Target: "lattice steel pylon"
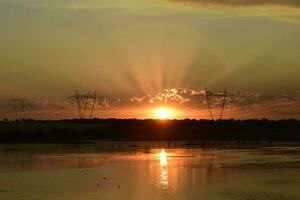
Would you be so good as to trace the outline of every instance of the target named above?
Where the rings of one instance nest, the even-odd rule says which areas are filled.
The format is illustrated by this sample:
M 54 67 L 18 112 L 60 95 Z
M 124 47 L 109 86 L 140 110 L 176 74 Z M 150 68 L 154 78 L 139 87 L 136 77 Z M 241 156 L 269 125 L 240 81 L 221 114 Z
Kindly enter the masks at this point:
M 20 121 L 26 119 L 30 119 L 30 115 L 33 107 L 34 107 L 33 103 L 24 96 L 23 98 L 16 98 L 12 96 L 10 102 L 13 108 L 15 115 L 15 120 Z
M 223 91 L 224 92 L 215 92 L 209 91 L 207 87 L 205 85 L 205 94 L 207 102 L 208 109 L 211 120 L 214 120 L 214 116 L 212 111 L 211 102 L 211 97 L 217 97 L 219 101 L 220 99 L 221 101 L 221 106 L 220 110 L 219 117 L 218 119 L 222 119 L 223 117 L 225 107 L 226 103 L 227 96 L 227 87 L 226 85 Z
M 79 94 L 78 90 L 76 90 L 75 93 L 75 95 L 70 97 L 70 98 L 74 99 L 77 105 L 78 113 L 80 119 L 92 118 L 94 110 L 97 97 L 96 91 L 93 92 L 93 94 L 91 94 L 88 92 L 85 94 Z

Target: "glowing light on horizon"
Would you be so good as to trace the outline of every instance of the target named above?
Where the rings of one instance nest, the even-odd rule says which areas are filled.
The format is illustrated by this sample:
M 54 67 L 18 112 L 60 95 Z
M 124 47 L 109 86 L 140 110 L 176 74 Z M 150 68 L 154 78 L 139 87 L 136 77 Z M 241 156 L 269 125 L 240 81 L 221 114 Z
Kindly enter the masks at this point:
M 162 107 L 154 109 L 153 113 L 153 117 L 156 119 L 162 119 L 160 120 L 168 119 L 172 119 L 176 118 L 177 114 L 177 112 L 173 109 L 165 107 Z

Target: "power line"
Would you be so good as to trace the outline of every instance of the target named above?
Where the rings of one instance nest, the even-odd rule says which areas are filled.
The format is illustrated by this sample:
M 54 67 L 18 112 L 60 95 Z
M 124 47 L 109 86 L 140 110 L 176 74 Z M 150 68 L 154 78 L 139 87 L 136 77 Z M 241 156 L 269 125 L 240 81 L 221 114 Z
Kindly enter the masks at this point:
M 226 85 L 223 91 L 224 92 L 215 92 L 209 91 L 207 87 L 205 85 L 205 94 L 207 102 L 208 109 L 211 120 L 214 120 L 214 116 L 212 111 L 212 107 L 211 98 L 216 98 L 221 99 L 221 106 L 220 110 L 219 117 L 218 119 L 222 119 L 223 117 L 225 107 L 226 103 L 227 96 L 227 87 Z
M 15 98 L 13 95 L 10 101 L 11 106 L 12 105 L 15 115 L 15 120 L 20 121 L 26 119 L 30 119 L 31 112 L 34 105 L 31 101 L 24 96 L 23 98 Z
M 68 97 L 75 100 L 77 106 L 78 114 L 80 119 L 85 119 L 88 115 L 88 118 L 92 118 L 94 110 L 97 97 L 96 91 L 93 92 L 93 94 L 91 94 L 88 92 L 85 94 L 80 94 L 77 89 L 74 96 Z

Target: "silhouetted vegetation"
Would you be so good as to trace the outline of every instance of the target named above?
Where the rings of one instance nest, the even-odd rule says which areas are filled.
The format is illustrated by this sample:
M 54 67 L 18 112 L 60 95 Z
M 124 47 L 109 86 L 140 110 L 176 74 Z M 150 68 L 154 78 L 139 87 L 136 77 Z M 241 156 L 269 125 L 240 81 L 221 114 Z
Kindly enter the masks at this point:
M 129 140 L 133 141 L 176 140 L 184 140 L 217 141 L 234 141 L 238 143 L 244 141 L 265 141 L 269 142 L 278 141 L 300 141 L 300 122 L 292 119 L 287 120 L 271 121 L 266 119 L 258 120 L 220 120 L 216 121 L 204 120 L 147 120 L 125 119 L 96 119 L 86 120 L 72 119 L 74 120 L 44 121 L 27 120 L 20 122 L 16 122 L 4 121 L 0 122 L 0 143 L 72 143 L 85 141 L 102 140 Z

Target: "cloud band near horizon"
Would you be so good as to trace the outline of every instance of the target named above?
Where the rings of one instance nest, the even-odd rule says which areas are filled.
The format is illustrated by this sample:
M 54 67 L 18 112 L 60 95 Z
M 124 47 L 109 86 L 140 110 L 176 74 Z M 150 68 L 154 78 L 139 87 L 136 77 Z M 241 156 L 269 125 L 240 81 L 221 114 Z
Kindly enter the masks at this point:
M 154 108 L 162 105 L 174 108 L 180 110 L 183 114 L 178 118 L 209 118 L 208 114 L 206 98 L 204 90 L 198 90 L 186 88 L 163 89 L 165 90 L 154 94 L 148 94 L 144 96 L 138 96 L 129 98 L 109 97 L 104 96 L 98 97 L 95 107 L 95 117 L 104 118 L 116 117 L 119 118 L 152 118 L 148 111 Z M 293 118 L 300 119 L 300 91 L 291 94 L 273 95 L 269 95 L 244 91 L 235 91 L 229 93 L 226 101 L 225 118 L 233 118 L 237 119 L 252 118 L 268 118 L 272 119 Z M 67 98 L 65 101 L 42 101 L 34 100 L 32 101 L 35 106 L 32 112 L 33 118 L 40 119 L 77 118 L 77 107 L 75 102 Z M 12 119 L 14 115 L 8 100 L 1 99 L 0 104 L 0 109 L 3 115 L 2 118 L 8 118 Z M 221 103 L 220 98 L 211 98 L 211 105 L 217 116 Z
M 300 8 L 300 1 L 296 0 L 169 0 L 172 1 L 177 2 L 194 3 L 217 5 L 237 6 L 254 6 L 269 5 L 284 6 L 295 7 Z

